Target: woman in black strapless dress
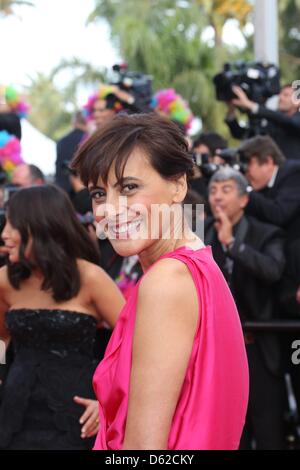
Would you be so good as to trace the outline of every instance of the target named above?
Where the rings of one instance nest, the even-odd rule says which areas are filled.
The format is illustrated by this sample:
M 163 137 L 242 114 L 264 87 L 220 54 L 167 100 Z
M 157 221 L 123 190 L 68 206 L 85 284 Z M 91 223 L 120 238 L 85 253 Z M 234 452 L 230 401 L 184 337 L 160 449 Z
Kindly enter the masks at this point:
M 62 190 L 49 185 L 24 189 L 16 193 L 9 202 L 6 225 L 2 235 L 8 257 L 7 266 L 0 269 L 0 338 L 7 342 L 11 341 L 14 351 L 14 359 L 2 387 L 0 411 L 0 449 L 77 450 L 91 448 L 98 428 L 97 407 L 92 387 L 92 376 L 97 365 L 93 353 L 97 324 L 103 320 L 113 327 L 123 304 L 123 298 L 111 279 L 97 266 L 98 254 L 86 231 L 80 224 L 69 200 Z

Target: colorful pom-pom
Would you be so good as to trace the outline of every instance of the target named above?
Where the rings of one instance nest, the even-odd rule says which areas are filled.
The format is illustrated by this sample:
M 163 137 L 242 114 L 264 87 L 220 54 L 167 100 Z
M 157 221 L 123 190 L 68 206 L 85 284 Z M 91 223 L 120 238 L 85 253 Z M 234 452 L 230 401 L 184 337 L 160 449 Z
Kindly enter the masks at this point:
M 151 108 L 160 113 L 166 116 L 170 119 L 180 123 L 184 126 L 187 131 L 190 128 L 194 117 L 191 111 L 187 102 L 183 99 L 181 95 L 177 94 L 174 89 L 170 88 L 171 89 L 164 89 L 160 90 L 156 93 L 152 99 L 151 104 Z
M 5 172 L 6 172 L 9 178 L 11 177 L 12 173 L 16 167 L 24 162 L 21 156 L 21 145 L 19 139 L 5 131 L 0 131 L 0 164 Z
M 4 97 L 7 104 L 12 112 L 16 113 L 20 118 L 25 118 L 28 114 L 30 108 L 29 104 L 25 101 L 24 97 L 18 93 L 18 92 L 14 87 L 10 86 L 3 86 L 5 87 L 1 87 L 1 93 Z
M 98 90 L 89 97 L 87 102 L 84 106 L 83 111 L 83 113 L 85 117 L 89 121 L 93 119 L 93 109 L 96 101 L 100 99 L 101 99 L 105 100 L 108 95 L 113 94 L 114 94 L 114 89 L 113 85 L 101 84 Z M 122 104 L 118 101 L 116 101 L 113 108 L 116 113 L 122 110 Z

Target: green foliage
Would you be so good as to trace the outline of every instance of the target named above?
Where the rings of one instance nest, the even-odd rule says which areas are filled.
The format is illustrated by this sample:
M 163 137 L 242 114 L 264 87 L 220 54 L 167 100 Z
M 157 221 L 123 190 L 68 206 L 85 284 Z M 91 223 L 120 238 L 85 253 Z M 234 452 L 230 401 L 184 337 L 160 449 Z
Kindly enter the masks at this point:
M 299 79 L 300 75 L 300 0 L 279 0 L 279 6 L 280 20 L 279 25 L 280 47 L 280 61 L 282 72 L 282 77 L 284 82 L 291 82 L 296 79 Z
M 14 7 L 19 6 L 34 6 L 31 2 L 23 0 L 0 0 L 0 16 L 8 16 L 14 14 Z
M 219 38 L 226 20 L 236 15 L 241 23 L 245 22 L 251 9 L 247 0 L 218 1 L 196 0 L 181 1 L 159 0 L 95 0 L 95 8 L 89 17 L 89 22 L 104 18 L 109 22 L 114 43 L 129 66 L 133 70 L 142 71 L 153 76 L 154 90 L 167 87 L 173 87 L 187 99 L 195 115 L 202 117 L 204 129 L 215 129 L 226 134 L 228 129 L 223 125 L 224 112 L 224 106 L 215 100 L 215 93 L 212 81 L 213 76 L 220 71 L 224 62 L 235 58 L 235 51 L 223 45 Z M 201 35 L 207 26 L 213 26 L 215 33 L 215 45 L 211 46 L 201 40 Z
M 41 73 L 37 73 L 35 77 L 31 78 L 31 83 L 27 89 L 28 100 L 30 103 L 32 108 L 29 117 L 30 122 L 42 132 L 49 137 L 55 139 L 59 138 L 70 125 L 71 118 L 71 114 L 66 111 L 65 105 L 62 92 L 56 88 L 51 77 Z
M 78 96 L 81 88 L 90 86 L 94 88 L 98 86 L 100 82 L 106 81 L 106 70 L 97 70 L 90 64 L 73 57 L 71 60 L 63 60 L 53 69 L 49 75 L 38 73 L 33 77 L 31 77 L 31 82 L 27 88 L 28 101 L 30 102 L 32 109 L 29 115 L 30 122 L 42 132 L 49 137 L 55 140 L 59 139 L 70 127 L 73 112 L 77 109 L 79 100 Z M 60 81 L 68 84 L 64 87 L 57 86 Z M 61 73 L 67 76 L 62 80 Z

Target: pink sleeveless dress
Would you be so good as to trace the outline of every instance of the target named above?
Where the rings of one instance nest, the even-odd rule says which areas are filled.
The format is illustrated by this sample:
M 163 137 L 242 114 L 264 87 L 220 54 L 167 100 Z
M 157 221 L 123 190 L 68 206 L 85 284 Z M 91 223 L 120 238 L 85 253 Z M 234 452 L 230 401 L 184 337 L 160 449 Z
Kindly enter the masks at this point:
M 213 259 L 210 246 L 195 251 L 187 247 L 181 247 L 174 251 L 162 256 L 157 262 L 164 258 L 174 258 L 186 264 L 190 271 L 197 289 L 201 306 L 198 325 L 184 381 L 174 414 L 168 440 L 168 450 L 208 450 L 217 449 L 230 450 L 238 448 L 245 420 L 248 400 L 248 366 L 242 330 L 235 304 L 224 277 Z M 94 450 L 121 450 L 124 439 L 128 405 L 133 340 L 139 280 L 121 313 L 107 348 L 105 356 L 95 372 L 93 382 L 95 392 L 99 402 L 100 418 L 100 429 L 96 439 Z

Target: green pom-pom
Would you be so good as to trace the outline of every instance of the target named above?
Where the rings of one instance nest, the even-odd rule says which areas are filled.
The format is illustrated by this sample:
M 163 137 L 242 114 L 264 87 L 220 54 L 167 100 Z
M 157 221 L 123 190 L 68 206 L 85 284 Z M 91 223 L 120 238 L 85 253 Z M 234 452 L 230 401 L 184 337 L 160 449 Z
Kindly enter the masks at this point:
M 5 93 L 6 99 L 9 102 L 16 102 L 18 99 L 18 94 L 16 90 L 13 87 L 9 86 L 8 86 Z

